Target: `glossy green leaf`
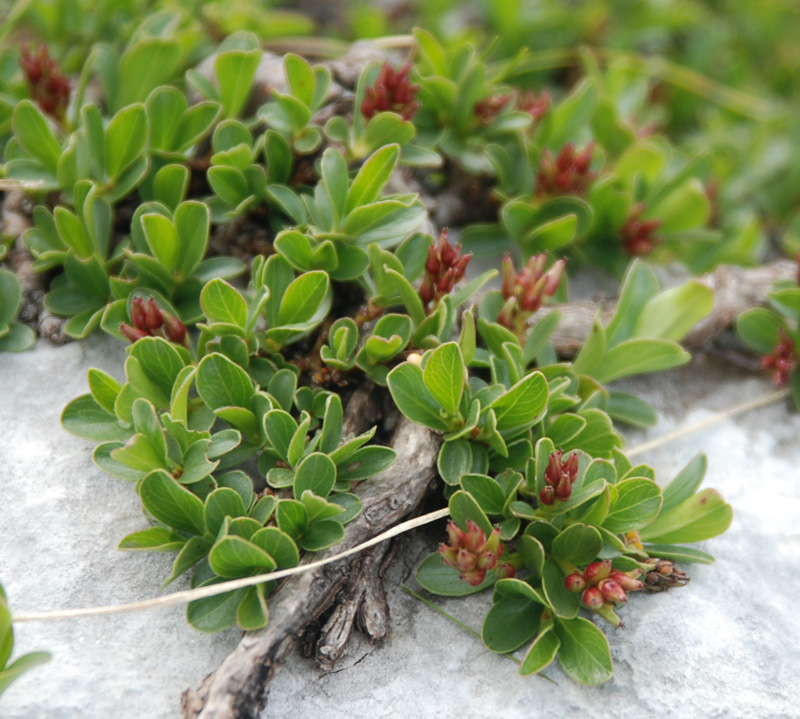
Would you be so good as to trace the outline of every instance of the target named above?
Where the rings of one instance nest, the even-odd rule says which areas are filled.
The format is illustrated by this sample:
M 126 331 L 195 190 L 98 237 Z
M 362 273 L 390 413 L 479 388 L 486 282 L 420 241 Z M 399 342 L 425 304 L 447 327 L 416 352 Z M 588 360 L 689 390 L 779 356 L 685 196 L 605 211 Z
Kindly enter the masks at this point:
M 606 384 L 625 377 L 666 370 L 685 364 L 690 360 L 690 354 L 675 343 L 667 340 L 645 339 L 629 339 L 608 350 L 599 365 L 594 368 L 592 375 L 598 382 Z
M 447 431 L 451 426 L 442 418 L 439 404 L 428 389 L 424 381 L 423 372 L 419 367 L 409 362 L 405 362 L 399 365 L 388 374 L 387 381 L 392 398 L 400 411 L 409 419 L 435 430 Z
M 663 513 L 649 525 L 639 531 L 642 540 L 653 543 L 664 544 L 699 542 L 719 535 L 729 528 L 733 515 L 731 506 L 725 502 L 720 493 L 713 489 L 706 489 L 692 496 L 668 512 Z
M 197 496 L 187 490 L 172 477 L 163 470 L 156 470 L 145 477 L 138 488 L 142 503 L 146 510 L 162 523 L 177 530 L 195 534 L 201 534 L 205 531 L 204 509 L 203 504 Z
M 496 415 L 498 431 L 518 431 L 531 426 L 540 419 L 547 407 L 548 389 L 547 382 L 541 372 L 532 372 L 514 385 L 510 389 L 489 405 L 489 409 L 493 409 Z
M 459 346 L 454 342 L 449 342 L 433 350 L 428 357 L 423 373 L 423 378 L 426 386 L 436 400 L 440 404 L 452 415 L 457 415 L 463 391 L 465 367 Z
M 217 575 L 228 578 L 235 578 L 253 573 L 266 573 L 274 570 L 276 565 L 271 556 L 259 546 L 241 537 L 235 536 L 226 536 L 217 541 L 209 552 L 209 563 L 212 569 Z
M 553 540 L 552 549 L 552 555 L 557 561 L 570 563 L 574 565 L 585 565 L 595 560 L 602 548 L 603 542 L 600 534 L 596 528 L 585 524 L 576 523 L 568 526 Z
M 520 675 L 527 675 L 536 673 L 547 667 L 555 658 L 560 647 L 560 641 L 554 629 L 550 628 L 540 633 L 528 649 L 519 669 Z
M 123 172 L 133 164 L 144 150 L 147 140 L 147 114 L 143 104 L 133 104 L 119 111 L 111 120 L 106 128 L 104 152 L 106 171 L 109 179 L 115 180 L 120 178 Z
M 12 125 L 16 137 L 22 146 L 47 169 L 52 173 L 56 172 L 61 152 L 61 146 L 39 109 L 29 100 L 25 99 L 17 103 L 13 116 Z
M 558 656 L 563 669 L 572 679 L 581 684 L 592 686 L 600 684 L 610 679 L 613 674 L 613 666 L 608 643 L 601 630 L 588 620 L 582 617 L 568 618 L 557 617 L 555 621 L 555 630 L 560 643 Z
M 467 492 L 459 490 L 454 493 L 450 498 L 449 503 L 450 514 L 453 521 L 463 532 L 468 530 L 467 521 L 472 520 L 482 530 L 487 538 L 493 530 L 493 526 L 477 501 Z
M 603 523 L 603 527 L 612 532 L 623 533 L 639 529 L 647 525 L 658 515 L 662 502 L 660 489 L 651 479 L 633 478 L 621 481 L 616 484 L 617 498 L 613 500 L 608 514 Z
M 248 408 L 254 392 L 253 383 L 246 371 L 221 354 L 217 353 L 212 353 L 203 358 L 198 367 L 196 383 L 198 393 L 205 403 L 212 409 L 231 406 Z

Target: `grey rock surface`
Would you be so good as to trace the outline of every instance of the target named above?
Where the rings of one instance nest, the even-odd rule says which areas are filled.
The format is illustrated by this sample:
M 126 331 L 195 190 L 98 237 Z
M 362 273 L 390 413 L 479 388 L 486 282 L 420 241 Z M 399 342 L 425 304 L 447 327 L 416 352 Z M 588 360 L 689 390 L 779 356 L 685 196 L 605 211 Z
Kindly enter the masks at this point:
M 800 670 L 800 617 L 795 609 L 800 583 L 800 472 L 800 417 L 782 402 L 716 423 L 636 458 L 655 466 L 660 482 L 667 481 L 700 450 L 709 454 L 707 485 L 718 488 L 735 509 L 734 524 L 727 534 L 702 545 L 718 558 L 712 566 L 685 566 L 693 579 L 686 588 L 652 596 L 634 596 L 622 612 L 625 629 L 607 630 L 616 667 L 615 677 L 603 687 L 585 688 L 574 685 L 556 664 L 541 677 L 519 677 L 511 660 L 486 652 L 479 640 L 399 588 L 403 580 L 414 588 L 413 567 L 430 548 L 430 538 L 411 538 L 387 582 L 394 630 L 385 644 L 375 648 L 357 636 L 338 667 L 326 675 L 297 655 L 277 674 L 263 717 L 330 718 L 457 715 L 555 718 L 581 711 L 582 716 L 626 719 L 653 716 L 785 719 L 798 716 L 793 693 Z M 5 432 L 0 457 L 0 577 L 17 612 L 130 602 L 158 595 L 172 557 L 116 551 L 121 537 L 147 525 L 131 486 L 105 475 L 91 463 L 92 444 L 67 435 L 58 424 L 62 408 L 70 399 L 87 391 L 86 370 L 94 365 L 120 377 L 123 353 L 120 344 L 99 338 L 57 349 L 43 344 L 25 355 L 0 355 L 0 424 Z M 180 607 L 142 613 L 16 625 L 16 653 L 48 648 L 55 658 L 17 681 L 0 700 L 0 717 L 11 719 L 91 718 L 154 719 L 179 716 L 180 693 L 214 669 L 239 640 L 235 630 L 212 636 L 199 635 L 186 624 Z M 659 411 L 659 423 L 647 432 L 629 432 L 629 448 L 773 390 L 768 381 L 746 375 L 703 356 L 681 370 L 639 380 L 626 386 L 648 398 Z M 441 607 L 478 631 L 490 597 L 481 596 L 463 600 L 435 599 Z

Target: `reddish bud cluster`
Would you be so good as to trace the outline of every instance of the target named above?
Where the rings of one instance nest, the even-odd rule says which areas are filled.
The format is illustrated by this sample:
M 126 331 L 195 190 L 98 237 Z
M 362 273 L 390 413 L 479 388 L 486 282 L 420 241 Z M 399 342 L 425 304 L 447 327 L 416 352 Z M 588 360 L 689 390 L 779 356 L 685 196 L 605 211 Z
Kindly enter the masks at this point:
M 540 502 L 544 505 L 552 505 L 556 500 L 565 501 L 571 496 L 572 486 L 577 478 L 578 466 L 578 457 L 576 453 L 571 454 L 568 459 L 562 460 L 561 450 L 557 450 L 550 455 L 544 478 L 546 485 L 539 495 Z
M 543 152 L 537 177 L 537 193 L 541 195 L 562 195 L 566 194 L 583 195 L 598 174 L 591 171 L 590 167 L 595 144 L 593 141 L 585 149 L 578 153 L 572 143 L 565 144 L 555 159 L 549 150 L 545 149 Z
M 435 306 L 442 297 L 452 291 L 455 285 L 464 275 L 466 269 L 472 257 L 472 253 L 461 256 L 461 245 L 452 246 L 448 240 L 448 229 L 441 231 L 439 242 L 428 247 L 428 253 L 425 268 L 425 275 L 419 291 L 423 304 L 427 311 L 431 305 Z
M 69 100 L 70 92 L 69 82 L 63 74 L 55 60 L 50 57 L 47 46 L 41 44 L 36 51 L 32 52 L 28 46 L 22 48 L 20 65 L 26 77 L 31 98 L 36 101 L 43 111 L 60 121 L 63 119 Z
M 683 572 L 675 567 L 674 563 L 669 560 L 653 558 L 648 558 L 645 563 L 654 565 L 652 569 L 646 572 L 643 587 L 647 592 L 655 593 L 665 591 L 673 587 L 686 585 L 689 581 L 689 577 Z
M 408 76 L 411 69 L 411 63 L 406 63 L 397 71 L 388 63 L 384 63 L 373 86 L 365 88 L 365 96 L 360 109 L 364 118 L 368 120 L 380 112 L 389 111 L 396 112 L 405 120 L 409 120 L 414 116 L 420 105 L 415 99 L 419 86 L 410 82 Z
M 788 336 L 782 328 L 778 328 L 779 341 L 773 353 L 763 357 L 760 363 L 761 369 L 770 371 L 774 381 L 777 386 L 782 386 L 788 381 L 790 376 L 798 367 L 798 355 L 796 351 L 794 340 Z
M 630 215 L 620 231 L 623 246 L 626 252 L 634 257 L 649 254 L 661 240 L 654 234 L 663 222 L 659 219 L 644 220 L 640 219 L 645 209 L 644 204 L 640 203 L 632 208 Z
M 619 619 L 613 611 L 614 607 L 627 601 L 627 592 L 642 590 L 645 584 L 637 578 L 641 573 L 639 569 L 627 573 L 612 569 L 611 560 L 591 562 L 582 573 L 577 571 L 567 576 L 565 580 L 565 586 L 569 592 L 582 594 L 581 599 L 584 607 L 598 613 L 616 626 L 620 625 Z
M 473 112 L 476 118 L 483 124 L 489 124 L 494 121 L 501 112 L 509 103 L 512 99 L 512 94 L 508 93 L 489 95 L 478 102 L 473 106 Z
M 504 552 L 504 546 L 500 540 L 500 530 L 495 527 L 487 540 L 483 530 L 472 520 L 467 521 L 467 533 L 460 529 L 454 522 L 450 521 L 447 526 L 449 545 L 440 542 L 439 552 L 445 564 L 458 570 L 462 580 L 473 586 L 478 586 L 484 581 L 487 571 L 497 568 L 498 578 L 515 577 L 515 568 L 510 564 L 497 562 Z
M 530 114 L 534 121 L 538 121 L 549 111 L 550 105 L 550 96 L 548 92 L 544 90 L 538 97 L 532 90 L 528 90 L 523 94 L 518 94 L 516 105 L 519 110 Z
M 119 325 L 120 332 L 133 343 L 146 336 L 161 336 L 177 344 L 184 344 L 187 332 L 186 328 L 180 320 L 170 313 L 160 309 L 153 297 L 149 298 L 146 304 L 142 297 L 138 296 L 132 300 L 130 313 L 133 326 L 123 322 Z
M 498 317 L 498 323 L 510 329 L 521 329 L 520 324 L 541 307 L 546 298 L 551 297 L 558 288 L 566 263 L 563 259 L 556 261 L 550 269 L 546 271 L 547 255 L 541 254 L 531 257 L 518 275 L 515 271 L 512 258 L 507 253 L 502 260 L 503 277 L 501 290 L 505 303 Z

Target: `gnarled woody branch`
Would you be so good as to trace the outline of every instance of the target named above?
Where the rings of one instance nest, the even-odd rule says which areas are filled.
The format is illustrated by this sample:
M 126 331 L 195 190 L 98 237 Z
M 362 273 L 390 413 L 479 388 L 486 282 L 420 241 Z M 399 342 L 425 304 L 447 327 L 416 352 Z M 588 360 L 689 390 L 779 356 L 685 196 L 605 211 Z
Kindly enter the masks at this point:
M 262 632 L 245 635 L 237 647 L 215 671 L 208 676 L 197 690 L 189 690 L 183 694 L 182 709 L 184 719 L 255 719 L 266 702 L 267 687 L 279 664 L 291 649 L 307 625 L 322 615 L 337 599 L 337 594 L 347 586 L 352 588 L 351 575 L 374 576 L 373 564 L 380 564 L 383 552 L 360 554 L 290 578 L 270 600 L 270 623 Z M 434 478 L 439 441 L 430 431 L 403 418 L 398 423 L 391 443 L 397 453 L 397 460 L 392 466 L 357 489 L 364 507 L 363 513 L 348 525 L 345 539 L 327 552 L 337 553 L 357 545 L 395 525 L 415 510 L 425 496 Z M 352 596 L 346 596 L 342 611 L 346 616 L 344 622 L 325 625 L 328 633 L 323 638 L 324 653 L 337 654 L 344 645 L 332 635 L 352 629 L 349 613 L 362 608 L 361 623 L 381 622 L 381 617 L 368 615 L 375 611 L 374 600 L 370 606 L 363 605 L 364 595 L 355 603 Z M 348 405 L 348 415 L 353 413 L 352 400 Z

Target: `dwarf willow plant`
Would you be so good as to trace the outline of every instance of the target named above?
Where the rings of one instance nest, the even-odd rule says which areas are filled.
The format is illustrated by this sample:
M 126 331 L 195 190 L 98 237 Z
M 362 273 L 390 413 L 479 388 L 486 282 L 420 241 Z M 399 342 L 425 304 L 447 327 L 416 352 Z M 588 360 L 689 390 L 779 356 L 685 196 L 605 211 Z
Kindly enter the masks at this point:
M 166 585 L 190 571 L 194 588 L 298 565 L 303 553 L 334 547 L 362 507 L 353 485 L 385 471 L 396 457 L 381 427 L 346 435 L 342 395 L 337 390 L 368 381 L 408 418 L 442 437 L 437 466 L 452 519 L 447 544 L 421 564 L 417 577 L 425 589 L 450 596 L 493 590 L 482 637 L 490 651 L 512 652 L 531 641 L 520 671 L 537 673 L 558 656 L 569 676 L 591 685 L 611 677 L 611 660 L 603 633 L 579 612 L 595 612 L 616 626 L 628 592 L 680 585 L 685 579 L 671 561 L 713 561 L 707 553 L 683 546 L 724 532 L 732 511 L 715 490 L 698 491 L 706 461 L 699 457 L 662 490 L 651 467 L 630 464 L 615 422 L 652 425 L 656 414 L 643 400 L 614 388 L 617 379 L 678 367 L 690 358 L 677 342 L 711 310 L 711 291 L 695 280 L 664 292 L 640 254 L 702 270 L 725 258 L 749 259 L 757 243 L 752 234 L 711 231 L 706 159 L 688 162 L 667 140 L 642 131 L 629 114 L 649 118 L 644 95 L 624 93 L 620 72 L 584 59 L 585 78 L 558 99 L 511 85 L 520 59 L 492 65 L 466 41 L 446 50 L 429 32 L 417 31 L 413 65 L 366 64 L 350 94 L 333 84 L 329 67 L 286 54 L 282 80 L 259 108 L 257 78 L 263 55 L 255 34 L 237 31 L 224 40 L 202 72 L 194 63 L 189 20 L 158 12 L 126 39 L 124 47 L 94 46 L 72 97 L 59 96 L 51 111 L 38 84 L 1 121 L 7 177 L 39 182 L 32 226 L 23 237 L 39 271 L 53 274 L 44 305 L 66 319 L 66 334 L 82 338 L 98 328 L 130 342 L 120 379 L 92 368 L 88 393 L 69 402 L 61 417 L 66 430 L 98 443 L 93 456 L 98 468 L 133 485 L 150 526 L 121 539 L 120 549 L 175 554 Z M 560 361 L 550 341 L 562 318 L 538 312 L 549 297 L 566 297 L 565 257 L 603 266 L 624 277 L 616 313 L 606 325 L 599 320 L 572 362 Z M 467 177 L 469 217 L 461 234 L 466 249 L 494 253 L 506 247 L 524 264 L 518 273 L 509 253 L 499 289 L 483 290 L 499 271 L 469 276 L 470 253 L 425 231 L 426 207 L 399 179 L 413 179 L 436 194 Z M 265 627 L 273 581 L 189 603 L 186 618 L 200 631 Z M 21 295 L 17 278 L 0 271 L 0 349 L 22 349 L 32 337 L 14 318 Z M 267 249 L 243 260 L 218 252 L 227 240 L 254 230 L 265 233 Z M 57 69 L 41 51 L 23 64 L 31 82 L 37 61 L 68 95 Z M 791 290 L 772 299 L 796 321 Z M 99 94 L 85 103 L 91 77 L 99 77 Z M 773 318 L 774 333 L 758 342 L 784 341 Z

